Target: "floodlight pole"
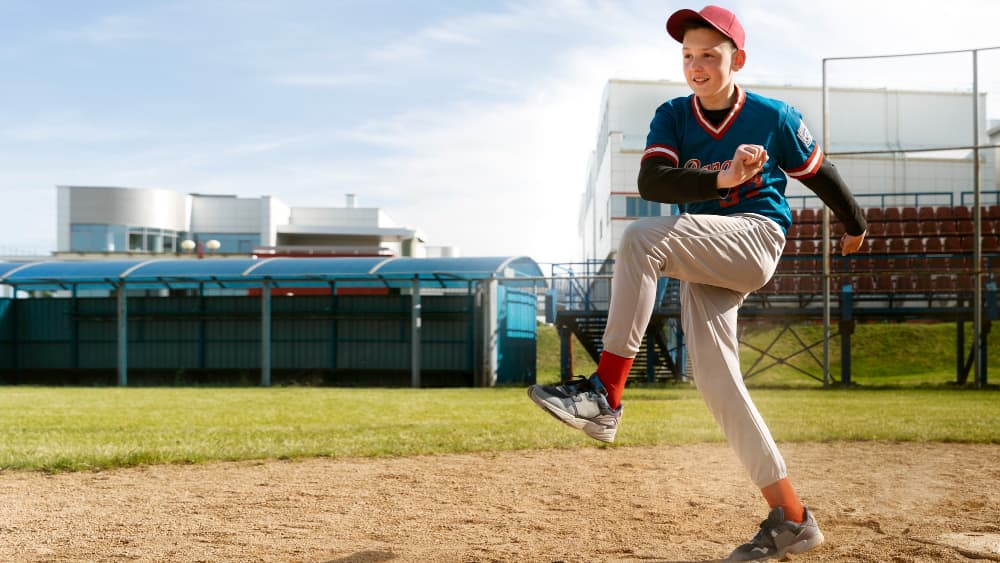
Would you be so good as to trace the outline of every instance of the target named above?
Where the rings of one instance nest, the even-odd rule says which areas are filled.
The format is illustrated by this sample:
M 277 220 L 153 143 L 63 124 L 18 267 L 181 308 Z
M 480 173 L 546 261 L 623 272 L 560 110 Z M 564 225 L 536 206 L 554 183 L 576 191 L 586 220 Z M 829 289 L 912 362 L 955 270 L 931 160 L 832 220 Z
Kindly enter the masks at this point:
M 982 313 L 983 306 L 982 275 L 982 233 L 980 169 L 979 109 L 978 58 L 978 50 L 972 49 L 973 101 L 973 142 L 974 228 L 973 276 L 974 286 L 974 300 L 973 307 L 974 335 L 972 348 L 975 386 L 980 389 L 984 386 L 986 376 L 981 356 L 983 340 Z
M 828 388 L 831 380 L 830 371 L 831 303 L 830 248 L 830 227 L 829 210 L 827 206 L 823 204 L 822 211 L 823 292 L 823 386 Z M 827 59 L 823 58 L 822 63 L 822 151 L 828 151 L 830 144 L 829 121 L 829 102 L 827 78 Z

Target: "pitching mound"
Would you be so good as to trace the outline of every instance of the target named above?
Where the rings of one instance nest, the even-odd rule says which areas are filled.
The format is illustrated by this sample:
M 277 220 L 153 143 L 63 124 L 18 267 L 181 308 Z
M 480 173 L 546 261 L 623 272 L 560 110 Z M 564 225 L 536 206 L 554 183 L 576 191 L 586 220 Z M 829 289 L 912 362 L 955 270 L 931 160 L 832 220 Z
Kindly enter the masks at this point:
M 183 466 L 159 466 L 103 472 L 49 475 L 17 472 L 0 472 L 0 561 L 214 561 L 423 562 L 513 561 L 518 562 L 667 562 L 716 561 L 752 535 L 767 509 L 725 445 L 596 448 L 384 459 L 320 459 Z M 822 527 L 828 542 L 797 561 L 934 562 L 1000 558 L 1000 445 L 856 443 L 782 445 L 794 481 Z

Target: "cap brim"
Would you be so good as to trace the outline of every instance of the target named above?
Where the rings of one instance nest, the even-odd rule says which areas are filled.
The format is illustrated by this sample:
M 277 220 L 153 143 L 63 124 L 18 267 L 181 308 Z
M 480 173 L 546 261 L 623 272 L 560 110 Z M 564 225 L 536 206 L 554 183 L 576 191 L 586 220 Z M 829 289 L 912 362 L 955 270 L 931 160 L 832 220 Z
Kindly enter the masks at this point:
M 703 18 L 698 12 L 688 9 L 681 9 L 672 14 L 668 19 L 666 23 L 666 29 L 669 35 L 677 41 L 683 43 L 684 34 L 685 30 L 685 26 L 688 22 L 697 20 L 707 23 L 714 28 L 716 27 Z

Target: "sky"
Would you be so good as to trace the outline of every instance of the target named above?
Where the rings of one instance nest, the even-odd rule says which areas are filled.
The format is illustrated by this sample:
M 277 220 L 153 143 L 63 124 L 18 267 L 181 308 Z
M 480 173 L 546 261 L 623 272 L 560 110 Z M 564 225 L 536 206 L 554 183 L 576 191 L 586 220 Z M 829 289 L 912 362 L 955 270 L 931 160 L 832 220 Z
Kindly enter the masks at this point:
M 642 0 L 529 0 L 516 2 L 468 0 L 92 0 L 0 0 L 0 254 L 48 253 L 56 248 L 56 185 L 151 187 L 189 193 L 273 196 L 292 206 L 343 206 L 346 194 L 356 194 L 358 206 L 380 208 L 401 225 L 421 230 L 429 245 L 456 246 L 464 256 L 527 255 L 540 262 L 564 262 L 579 259 L 578 210 L 596 137 L 602 89 L 611 78 L 682 81 L 679 45 L 664 33 L 664 20 L 677 8 L 701 8 L 703 4 Z M 992 0 L 807 2 L 799 0 L 735 0 L 722 4 L 736 12 L 747 31 L 748 66 L 737 76 L 742 83 L 820 86 L 823 58 L 1000 47 L 1000 3 Z M 833 85 L 971 90 L 971 54 L 829 64 Z M 981 51 L 979 89 L 1000 91 L 1000 51 Z M 1000 117 L 1000 103 L 991 103 L 989 117 Z

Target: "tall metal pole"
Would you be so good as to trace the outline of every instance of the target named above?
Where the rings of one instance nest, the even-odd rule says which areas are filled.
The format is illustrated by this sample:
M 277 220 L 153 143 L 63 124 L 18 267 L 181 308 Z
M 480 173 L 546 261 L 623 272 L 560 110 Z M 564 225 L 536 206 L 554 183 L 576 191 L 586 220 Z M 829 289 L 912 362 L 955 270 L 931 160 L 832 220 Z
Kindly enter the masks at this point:
M 421 371 L 420 367 L 421 363 L 420 351 L 421 345 L 421 326 L 422 322 L 421 317 L 420 278 L 415 276 L 412 281 L 411 324 L 411 386 L 418 389 L 421 385 Z
M 982 278 L 982 251 L 981 242 L 982 238 L 981 217 L 980 155 L 979 120 L 978 50 L 972 50 L 973 78 L 973 142 L 974 232 L 973 272 L 974 280 L 974 337 L 973 341 L 974 369 L 974 380 L 977 388 L 982 388 L 984 378 L 981 354 L 983 341 L 982 313 L 983 305 Z
M 260 385 L 264 387 L 271 387 L 271 366 L 272 338 L 271 289 L 272 285 L 270 279 L 265 279 L 261 291 L 261 364 Z
M 117 384 L 122 387 L 127 386 L 128 377 L 127 376 L 128 367 L 127 354 L 128 347 L 127 314 L 127 294 L 126 287 L 124 282 L 120 282 L 117 286 Z
M 830 358 L 831 314 L 830 239 L 830 228 L 829 209 L 823 204 L 822 221 L 823 273 L 823 383 L 824 387 L 830 386 Z M 822 123 L 823 133 L 822 150 L 827 151 L 830 145 L 829 122 L 829 102 L 827 78 L 827 59 L 823 59 L 822 64 Z

